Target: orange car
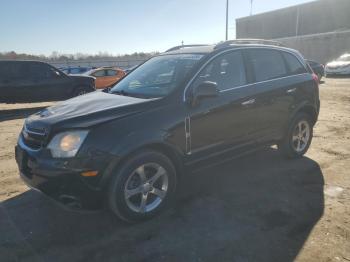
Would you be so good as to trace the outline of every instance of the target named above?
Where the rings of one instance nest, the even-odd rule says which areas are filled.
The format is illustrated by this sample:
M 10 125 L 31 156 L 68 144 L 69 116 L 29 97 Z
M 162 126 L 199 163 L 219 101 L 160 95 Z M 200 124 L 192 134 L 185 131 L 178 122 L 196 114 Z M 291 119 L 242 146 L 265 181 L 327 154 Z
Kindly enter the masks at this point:
M 96 90 L 97 89 L 103 89 L 109 87 L 110 87 L 116 83 L 126 74 L 122 69 L 114 67 L 102 67 L 104 68 L 99 68 L 88 71 L 86 74 L 92 76 L 96 78 L 95 83 Z

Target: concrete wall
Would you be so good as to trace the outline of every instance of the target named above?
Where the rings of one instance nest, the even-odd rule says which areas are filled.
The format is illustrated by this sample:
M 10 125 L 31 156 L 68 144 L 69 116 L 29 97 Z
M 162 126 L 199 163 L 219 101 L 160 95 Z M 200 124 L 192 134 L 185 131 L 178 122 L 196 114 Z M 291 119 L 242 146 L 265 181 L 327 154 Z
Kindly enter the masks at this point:
M 296 37 L 277 39 L 277 41 L 281 42 L 286 46 L 300 51 L 304 57 L 308 59 L 317 61 L 321 63 L 326 63 L 337 58 L 341 55 L 345 53 L 350 53 L 350 30 L 347 31 L 330 33 L 327 33 Z
M 272 39 L 282 42 L 285 46 L 299 50 L 306 58 L 318 61 L 318 62 L 325 63 L 334 59 L 347 52 L 350 53 L 350 0 L 319 0 L 300 5 L 242 18 L 236 20 L 236 38 L 249 38 Z
M 320 0 L 265 13 L 237 19 L 236 22 L 236 38 L 257 38 L 270 39 L 295 36 L 322 33 L 350 29 L 350 0 Z

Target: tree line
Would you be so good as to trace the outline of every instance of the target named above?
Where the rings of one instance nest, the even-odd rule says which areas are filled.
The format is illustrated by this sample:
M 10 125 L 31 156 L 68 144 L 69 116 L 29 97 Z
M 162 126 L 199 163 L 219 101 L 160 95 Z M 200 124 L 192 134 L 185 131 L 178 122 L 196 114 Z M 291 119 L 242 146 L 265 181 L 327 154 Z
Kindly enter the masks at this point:
M 96 54 L 86 54 L 82 53 L 70 54 L 62 54 L 56 51 L 53 52 L 49 55 L 35 55 L 23 53 L 16 53 L 14 50 L 9 52 L 0 52 L 0 59 L 5 60 L 37 60 L 51 62 L 78 61 L 82 61 L 87 60 L 85 61 L 104 60 L 106 61 L 111 60 L 145 60 L 148 58 L 157 54 L 157 52 L 146 53 L 142 52 L 135 52 L 131 54 L 113 55 L 107 52 L 100 52 Z

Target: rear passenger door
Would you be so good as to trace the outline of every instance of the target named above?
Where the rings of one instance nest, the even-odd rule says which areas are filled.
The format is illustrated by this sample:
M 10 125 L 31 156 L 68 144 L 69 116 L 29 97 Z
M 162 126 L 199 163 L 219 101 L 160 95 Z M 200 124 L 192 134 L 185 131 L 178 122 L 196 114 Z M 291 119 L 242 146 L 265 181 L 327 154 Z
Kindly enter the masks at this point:
M 118 71 L 113 69 L 110 69 L 106 70 L 106 86 L 110 86 L 117 82 L 119 79 L 117 75 L 118 75 Z
M 246 49 L 250 69 L 253 73 L 254 92 L 255 106 L 257 114 L 257 119 L 256 123 L 259 129 L 259 142 L 261 142 L 280 139 L 284 133 L 285 125 L 294 104 L 293 92 L 295 91 L 293 84 L 293 75 L 291 75 L 290 69 L 286 62 L 283 52 L 279 50 L 263 48 Z

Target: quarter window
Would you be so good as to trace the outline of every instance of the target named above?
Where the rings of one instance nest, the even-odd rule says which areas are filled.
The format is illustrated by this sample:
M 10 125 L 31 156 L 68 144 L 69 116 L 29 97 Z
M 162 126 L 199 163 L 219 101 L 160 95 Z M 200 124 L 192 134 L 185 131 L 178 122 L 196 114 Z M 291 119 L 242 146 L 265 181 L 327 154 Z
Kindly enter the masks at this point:
M 284 52 L 283 51 L 283 55 L 286 61 L 287 65 L 289 69 L 289 73 L 290 75 L 294 75 L 299 74 L 306 73 L 306 69 L 305 68 L 295 56 L 291 54 Z
M 252 65 L 253 70 L 255 74 L 255 80 L 258 82 L 269 80 L 282 77 L 287 75 L 287 71 L 281 53 L 278 51 L 265 49 L 257 50 L 249 50 L 250 57 L 250 61 Z
M 244 63 L 242 55 L 240 51 L 235 51 L 225 54 L 221 55 L 212 61 L 202 70 L 197 78 L 194 83 L 194 86 L 198 86 L 200 84 L 205 81 L 211 81 L 217 83 L 219 90 L 225 90 L 246 84 L 246 77 Z

